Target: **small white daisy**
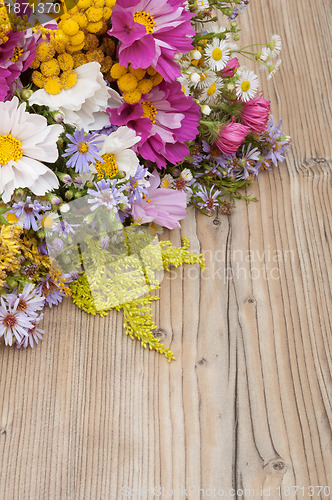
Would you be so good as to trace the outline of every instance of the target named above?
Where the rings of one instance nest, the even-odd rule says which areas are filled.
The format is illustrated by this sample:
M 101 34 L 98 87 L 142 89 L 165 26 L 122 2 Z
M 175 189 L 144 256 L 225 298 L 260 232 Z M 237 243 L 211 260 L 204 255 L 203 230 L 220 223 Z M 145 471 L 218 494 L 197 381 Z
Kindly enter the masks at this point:
M 259 81 L 257 75 L 252 71 L 248 70 L 244 70 L 235 85 L 236 93 L 237 96 L 241 101 L 246 102 L 253 98 L 256 94 L 259 86 Z
M 271 56 L 273 57 L 279 55 L 281 51 L 282 45 L 281 37 L 279 35 L 275 34 L 271 37 L 271 40 L 267 43 L 267 47 L 269 48 Z
M 174 179 L 173 178 L 170 174 L 166 174 L 161 180 L 160 185 L 160 187 L 165 188 L 170 188 L 172 185 Z
M 257 53 L 256 58 L 259 63 L 267 63 L 271 55 L 271 54 L 270 50 L 266 47 L 264 47 Z
M 183 93 L 187 96 L 189 96 L 190 92 L 190 87 L 189 89 L 190 83 L 187 76 L 180 76 L 182 77 L 178 77 L 177 79 L 181 85 L 181 89 Z
M 185 180 L 188 181 L 192 180 L 193 176 L 191 172 L 188 168 L 186 168 L 182 170 L 180 174 L 180 177 Z
M 223 88 L 223 81 L 220 77 L 215 77 L 214 82 L 203 90 L 202 101 L 206 103 L 214 103 L 218 100 L 217 99 L 221 93 L 221 89 Z
M 195 0 L 194 3 L 194 8 L 199 12 L 204 10 L 209 9 L 209 1 L 207 0 Z
M 206 62 L 210 69 L 218 71 L 222 70 L 226 66 L 227 62 L 230 57 L 230 50 L 227 43 L 223 40 L 213 39 L 212 43 L 205 48 Z
M 269 74 L 267 78 L 268 80 L 272 79 L 272 78 L 278 70 L 281 64 L 282 60 L 280 59 L 278 59 L 274 65 L 268 65 Z
M 226 30 L 226 28 L 224 26 L 220 25 L 216 22 L 209 22 L 204 24 L 204 31 L 206 31 L 208 33 L 213 33 L 220 34 L 225 32 Z M 227 35 L 229 38 L 229 33 L 228 33 L 224 35 Z
M 214 72 L 210 70 L 201 70 L 195 69 L 188 75 L 189 81 L 190 79 L 190 84 L 196 88 L 201 89 L 208 87 L 213 83 L 216 77 Z

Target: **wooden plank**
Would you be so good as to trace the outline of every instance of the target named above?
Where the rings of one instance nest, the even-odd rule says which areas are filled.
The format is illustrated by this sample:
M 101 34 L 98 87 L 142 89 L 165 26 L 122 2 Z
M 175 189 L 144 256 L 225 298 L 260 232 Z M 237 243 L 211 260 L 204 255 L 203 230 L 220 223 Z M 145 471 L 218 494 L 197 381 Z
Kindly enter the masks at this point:
M 164 234 L 178 245 L 181 236 L 189 236 L 194 250 L 206 254 L 207 266 L 203 276 L 194 267 L 175 270 L 164 280 L 156 310 L 160 336 L 177 353 L 177 361 L 169 365 L 162 356 L 146 352 L 122 333 L 121 315 L 114 313 L 103 319 L 89 316 L 72 306 L 68 300 L 47 314 L 44 325 L 49 334 L 38 348 L 21 352 L 0 347 L 0 500 L 61 499 L 122 499 L 126 487 L 137 490 L 132 498 L 154 498 L 151 487 L 165 487 L 164 496 L 172 498 L 170 489 L 187 488 L 187 498 L 203 498 L 214 488 L 224 491 L 223 498 L 248 498 L 250 494 L 233 496 L 233 489 L 255 490 L 257 498 L 287 498 L 288 489 L 279 497 L 275 487 L 305 487 L 294 498 L 309 498 L 309 485 L 332 485 L 331 474 L 331 236 L 331 147 L 330 143 L 331 103 L 328 90 L 331 79 L 329 60 L 331 42 L 329 2 L 325 0 L 254 0 L 240 20 L 246 43 L 264 40 L 274 32 L 280 33 L 284 41 L 283 66 L 275 79 L 268 83 L 261 75 L 262 87 L 271 100 L 274 116 L 284 116 L 284 128 L 293 138 L 293 146 L 285 165 L 260 177 L 258 185 L 252 191 L 261 201 L 248 205 L 239 203 L 232 217 L 218 217 L 219 223 L 192 211 L 180 230 Z M 313 498 L 330 498 L 322 494 Z

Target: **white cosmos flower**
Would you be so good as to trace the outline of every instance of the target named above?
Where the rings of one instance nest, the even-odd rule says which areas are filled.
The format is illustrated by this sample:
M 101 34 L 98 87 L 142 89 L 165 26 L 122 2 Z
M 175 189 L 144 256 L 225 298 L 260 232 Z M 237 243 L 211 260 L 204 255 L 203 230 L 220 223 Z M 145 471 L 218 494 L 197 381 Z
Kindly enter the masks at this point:
M 26 103 L 21 104 L 18 108 L 19 101 L 16 96 L 10 101 L 0 103 L 0 192 L 3 202 L 8 203 L 15 189 L 20 188 L 29 188 L 36 196 L 42 196 L 49 191 L 58 188 L 59 182 L 57 176 L 42 162 L 54 163 L 58 158 L 58 150 L 56 142 L 63 129 L 62 125 L 48 125 L 45 117 L 26 112 Z
M 125 172 L 127 178 L 135 175 L 139 162 L 139 161 L 135 153 L 131 148 L 142 139 L 136 135 L 135 131 L 125 126 L 121 126 L 114 132 L 109 135 L 100 135 L 99 138 L 104 141 L 98 154 L 104 159 L 104 164 L 97 160 L 96 165 L 91 167 L 93 171 L 97 171 L 99 179 L 105 176 L 103 172 L 111 177 L 119 171 Z
M 230 50 L 227 43 L 223 40 L 219 40 L 214 38 L 211 44 L 210 44 L 205 48 L 206 62 L 210 69 L 217 71 L 224 69 L 230 57 Z
M 63 114 L 65 123 L 72 125 L 79 129 L 84 128 L 85 131 L 100 130 L 105 126 L 109 125 L 109 116 L 106 112 L 106 108 L 119 107 L 122 103 L 122 99 L 118 93 L 107 86 L 100 69 L 100 64 L 97 62 L 90 62 L 75 69 L 77 76 L 77 83 L 71 89 L 63 90 L 58 95 L 50 95 L 43 89 L 36 90 L 29 100 L 30 104 L 44 105 L 49 107 L 51 111 L 59 111 Z
M 255 97 L 258 90 L 259 85 L 259 81 L 257 75 L 252 71 L 245 69 L 242 71 L 240 71 L 240 76 L 239 80 L 235 83 L 236 95 L 241 101 L 246 102 Z

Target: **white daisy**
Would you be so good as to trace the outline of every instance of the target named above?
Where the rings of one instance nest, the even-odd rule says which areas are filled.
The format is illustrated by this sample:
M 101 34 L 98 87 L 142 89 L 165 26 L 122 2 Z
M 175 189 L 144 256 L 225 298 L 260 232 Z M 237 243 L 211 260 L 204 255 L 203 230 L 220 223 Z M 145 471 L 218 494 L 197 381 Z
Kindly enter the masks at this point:
M 213 33 L 220 34 L 225 32 L 226 30 L 226 28 L 216 22 L 207 22 L 209 23 L 204 23 L 204 31 L 208 33 Z M 229 36 L 229 33 L 225 34 L 227 36 Z
M 193 176 L 191 172 L 188 168 L 186 168 L 181 171 L 180 176 L 181 178 L 187 181 L 189 181 L 193 179 Z
M 97 161 L 95 165 L 91 168 L 95 172 L 97 172 L 98 178 L 104 178 L 104 173 L 111 178 L 119 172 L 124 172 L 126 177 L 134 176 L 140 163 L 135 153 L 131 148 L 142 139 L 136 135 L 135 131 L 125 126 L 121 126 L 114 132 L 109 135 L 100 135 L 99 137 L 104 141 L 98 154 L 103 158 L 104 163 Z
M 189 81 L 187 76 L 180 76 L 182 77 L 178 77 L 177 79 L 181 85 L 181 89 L 183 93 L 187 96 L 191 95 L 190 94 Z
M 268 80 L 272 78 L 278 70 L 281 64 L 282 60 L 280 59 L 278 59 L 274 65 L 268 65 L 269 74 L 267 78 Z
M 218 71 L 222 70 L 226 66 L 227 62 L 230 57 L 230 50 L 227 43 L 223 40 L 219 40 L 215 38 L 205 49 L 206 61 L 210 69 Z
M 209 1 L 207 0 L 195 0 L 193 5 L 194 7 L 198 12 L 209 9 Z
M 16 96 L 10 101 L 0 103 L 0 192 L 3 202 L 8 203 L 15 189 L 28 187 L 36 196 L 42 196 L 47 192 L 57 188 L 59 184 L 58 178 L 43 162 L 54 163 L 58 158 L 58 150 L 56 142 L 63 129 L 62 125 L 48 125 L 45 117 L 26 112 L 26 103 L 21 104 L 18 108 L 19 101 Z
M 267 63 L 271 55 L 271 54 L 270 50 L 266 47 L 264 47 L 257 53 L 256 58 L 259 63 Z
M 279 55 L 281 51 L 282 45 L 281 37 L 279 35 L 275 34 L 271 37 L 271 40 L 267 43 L 267 47 L 269 48 L 271 56 L 273 57 Z
M 215 77 L 213 83 L 207 87 L 204 88 L 202 97 L 202 101 L 208 103 L 214 103 L 218 100 L 217 99 L 221 93 L 221 89 L 223 88 L 223 81 L 220 77 Z
M 100 64 L 96 62 L 90 62 L 75 69 L 77 76 L 77 83 L 71 89 L 63 90 L 58 95 L 50 95 L 43 89 L 39 89 L 30 97 L 29 101 L 30 105 L 35 104 L 48 106 L 51 111 L 59 111 L 63 114 L 65 123 L 72 125 L 79 129 L 84 128 L 84 131 L 99 130 L 105 126 L 109 125 L 109 116 L 106 112 L 106 107 L 119 107 L 122 103 L 122 99 L 116 91 L 107 86 L 100 69 Z
M 210 70 L 194 69 L 188 76 L 191 85 L 200 89 L 202 89 L 211 85 L 214 81 L 216 77 L 214 72 Z
M 253 98 L 256 94 L 259 86 L 259 81 L 257 75 L 252 71 L 245 69 L 241 73 L 239 80 L 235 83 L 236 95 L 241 101 L 246 102 Z
M 160 187 L 165 188 L 170 188 L 172 185 L 174 179 L 173 178 L 170 174 L 166 174 L 161 180 L 160 185 Z

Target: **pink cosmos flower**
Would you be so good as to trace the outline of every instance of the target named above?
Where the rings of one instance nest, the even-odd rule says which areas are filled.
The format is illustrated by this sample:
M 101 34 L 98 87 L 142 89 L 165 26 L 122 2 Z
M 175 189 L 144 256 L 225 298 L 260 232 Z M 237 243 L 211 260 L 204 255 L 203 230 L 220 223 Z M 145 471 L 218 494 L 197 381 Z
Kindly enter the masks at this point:
M 226 155 L 230 155 L 236 152 L 239 147 L 242 143 L 248 134 L 250 129 L 247 126 L 234 122 L 234 116 L 231 122 L 225 126 L 220 129 L 219 136 L 216 140 L 216 144 L 220 151 Z
M 163 82 L 158 86 L 154 87 L 150 93 L 144 95 L 141 102 L 135 105 L 124 103 L 118 108 L 114 109 L 108 108 L 111 123 L 119 126 L 126 125 L 131 128 L 142 138 L 136 147 L 137 151 L 142 157 L 155 163 L 160 168 L 166 166 L 166 159 L 173 164 L 181 162 L 189 154 L 189 150 L 185 142 L 196 138 L 200 117 L 200 108 L 191 97 L 185 96 L 181 90 L 181 84 L 177 82 L 168 83 Z
M 37 34 L 32 34 L 28 35 L 27 32 L 15 32 L 11 31 L 7 36 L 9 37 L 8 41 L 0 45 L 0 73 L 5 82 L 1 87 L 0 101 L 4 101 L 11 96 L 6 94 L 12 89 L 14 82 L 20 77 L 21 73 L 27 69 L 35 58 L 36 41 L 41 36 Z
M 240 64 L 237 58 L 235 57 L 233 58 L 228 60 L 226 66 L 220 73 L 220 74 L 222 78 L 229 77 L 233 77 L 234 75 L 234 70 L 240 66 Z
M 265 129 L 269 117 L 270 111 L 270 101 L 261 97 L 257 97 L 245 103 L 243 109 L 241 117 L 241 122 L 252 130 L 258 133 L 262 133 Z
M 160 178 L 157 171 L 155 169 L 149 180 L 151 185 L 147 188 L 148 192 L 146 199 L 132 204 L 132 215 L 135 220 L 140 220 L 141 223 L 146 223 L 153 222 L 171 229 L 181 226 L 178 221 L 185 218 L 187 214 L 186 209 L 186 193 L 181 191 L 165 188 L 160 188 Z
M 190 20 L 193 15 L 184 6 L 184 0 L 117 0 L 111 18 L 112 28 L 108 33 L 120 40 L 119 61 L 121 65 L 126 66 L 131 63 L 134 68 L 145 68 L 152 66 L 163 76 L 166 81 L 173 81 L 180 76 L 180 69 L 173 56 L 178 52 L 186 53 L 192 49 L 191 37 L 195 34 L 194 30 L 191 25 Z

